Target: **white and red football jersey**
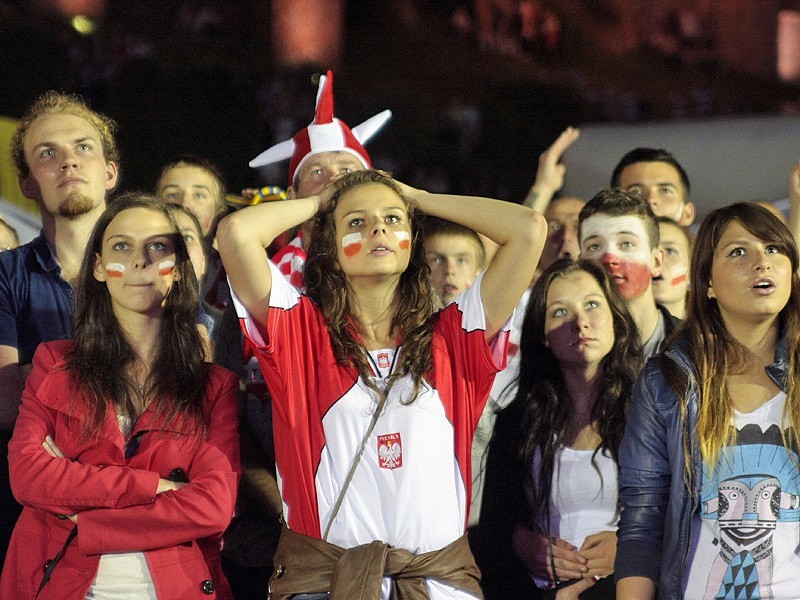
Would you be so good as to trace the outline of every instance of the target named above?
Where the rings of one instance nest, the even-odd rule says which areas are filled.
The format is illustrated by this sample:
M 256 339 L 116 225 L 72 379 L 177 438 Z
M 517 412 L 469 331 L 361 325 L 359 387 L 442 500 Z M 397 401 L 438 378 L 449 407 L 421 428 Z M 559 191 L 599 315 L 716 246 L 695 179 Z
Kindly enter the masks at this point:
M 507 328 L 487 344 L 479 277 L 473 286 L 436 315 L 432 347 L 434 362 L 433 374 L 426 374 L 420 395 L 412 401 L 413 382 L 409 376 L 394 383 L 326 540 L 347 549 L 376 540 L 417 553 L 441 549 L 465 533 L 471 488 L 471 447 L 473 435 L 496 373 L 506 365 Z M 276 462 L 286 521 L 291 530 L 321 539 L 335 503 L 377 405 L 377 397 L 359 377 L 354 368 L 337 364 L 320 308 L 286 281 L 272 263 L 272 284 L 267 332 L 259 327 L 233 295 L 243 328 L 252 344 L 272 395 Z M 369 352 L 369 359 L 379 388 L 394 367 L 401 347 Z M 426 582 L 433 598 L 466 598 L 470 595 L 433 581 Z

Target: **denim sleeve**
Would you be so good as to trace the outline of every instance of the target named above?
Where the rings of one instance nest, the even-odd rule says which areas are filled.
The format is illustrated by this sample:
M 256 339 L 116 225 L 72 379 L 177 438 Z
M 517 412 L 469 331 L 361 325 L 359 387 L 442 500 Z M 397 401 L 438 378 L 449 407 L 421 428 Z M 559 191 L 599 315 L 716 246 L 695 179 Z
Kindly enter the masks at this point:
M 662 556 L 665 516 L 669 497 L 671 474 L 669 455 L 668 428 L 663 412 L 657 409 L 654 394 L 672 394 L 658 367 L 660 361 L 651 359 L 634 385 L 632 403 L 619 455 L 619 468 L 620 472 L 619 491 L 621 508 L 615 569 L 616 580 L 633 576 L 642 576 L 658 582 Z

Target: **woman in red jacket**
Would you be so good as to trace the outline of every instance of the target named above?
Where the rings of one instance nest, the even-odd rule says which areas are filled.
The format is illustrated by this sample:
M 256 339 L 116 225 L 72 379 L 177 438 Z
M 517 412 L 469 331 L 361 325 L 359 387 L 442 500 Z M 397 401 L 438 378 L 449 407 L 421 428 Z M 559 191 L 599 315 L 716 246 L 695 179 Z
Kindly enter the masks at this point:
M 155 598 L 159 599 L 232 597 L 220 567 L 219 538 L 233 515 L 239 465 L 234 375 L 204 362 L 202 343 L 197 329 L 198 311 L 197 285 L 182 236 L 163 204 L 153 198 L 134 194 L 115 200 L 100 218 L 90 238 L 77 285 L 74 340 L 44 343 L 36 351 L 9 450 L 11 485 L 16 498 L 25 507 L 14 532 L 0 582 L 0 597 L 12 599 Z

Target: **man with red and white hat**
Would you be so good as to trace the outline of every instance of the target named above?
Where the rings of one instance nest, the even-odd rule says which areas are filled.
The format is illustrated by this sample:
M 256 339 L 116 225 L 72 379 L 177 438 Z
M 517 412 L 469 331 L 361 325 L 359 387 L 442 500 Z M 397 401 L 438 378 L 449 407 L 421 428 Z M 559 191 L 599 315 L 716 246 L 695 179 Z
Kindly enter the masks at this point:
M 333 87 L 333 73 L 329 71 L 320 78 L 314 121 L 290 139 L 275 145 L 263 152 L 249 163 L 249 167 L 259 167 L 290 158 L 288 178 L 289 184 L 287 194 L 289 199 L 302 198 L 317 194 L 337 175 L 372 167 L 369 155 L 363 146 L 391 117 L 391 111 L 384 110 L 351 130 L 345 123 L 334 116 Z M 306 250 L 310 235 L 310 224 L 306 222 L 288 245 L 275 254 L 273 260 L 283 274 L 297 287 L 302 287 L 302 271 L 306 256 Z

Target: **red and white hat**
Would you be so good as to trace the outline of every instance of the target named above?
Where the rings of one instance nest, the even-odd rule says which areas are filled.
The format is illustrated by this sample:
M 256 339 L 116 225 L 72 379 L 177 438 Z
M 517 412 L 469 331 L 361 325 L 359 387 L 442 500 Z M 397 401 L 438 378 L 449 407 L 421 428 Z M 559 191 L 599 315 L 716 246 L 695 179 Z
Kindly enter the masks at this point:
M 371 162 L 368 154 L 362 144 L 366 142 L 382 128 L 392 115 L 391 110 L 385 110 L 365 121 L 351 130 L 345 123 L 334 117 L 333 86 L 333 74 L 329 70 L 326 75 L 321 76 L 317 95 L 315 117 L 314 121 L 296 134 L 292 139 L 281 142 L 266 150 L 249 162 L 249 167 L 259 167 L 290 158 L 289 171 L 289 185 L 293 185 L 295 174 L 311 155 L 324 152 L 343 151 L 351 153 L 367 168 L 371 168 Z

